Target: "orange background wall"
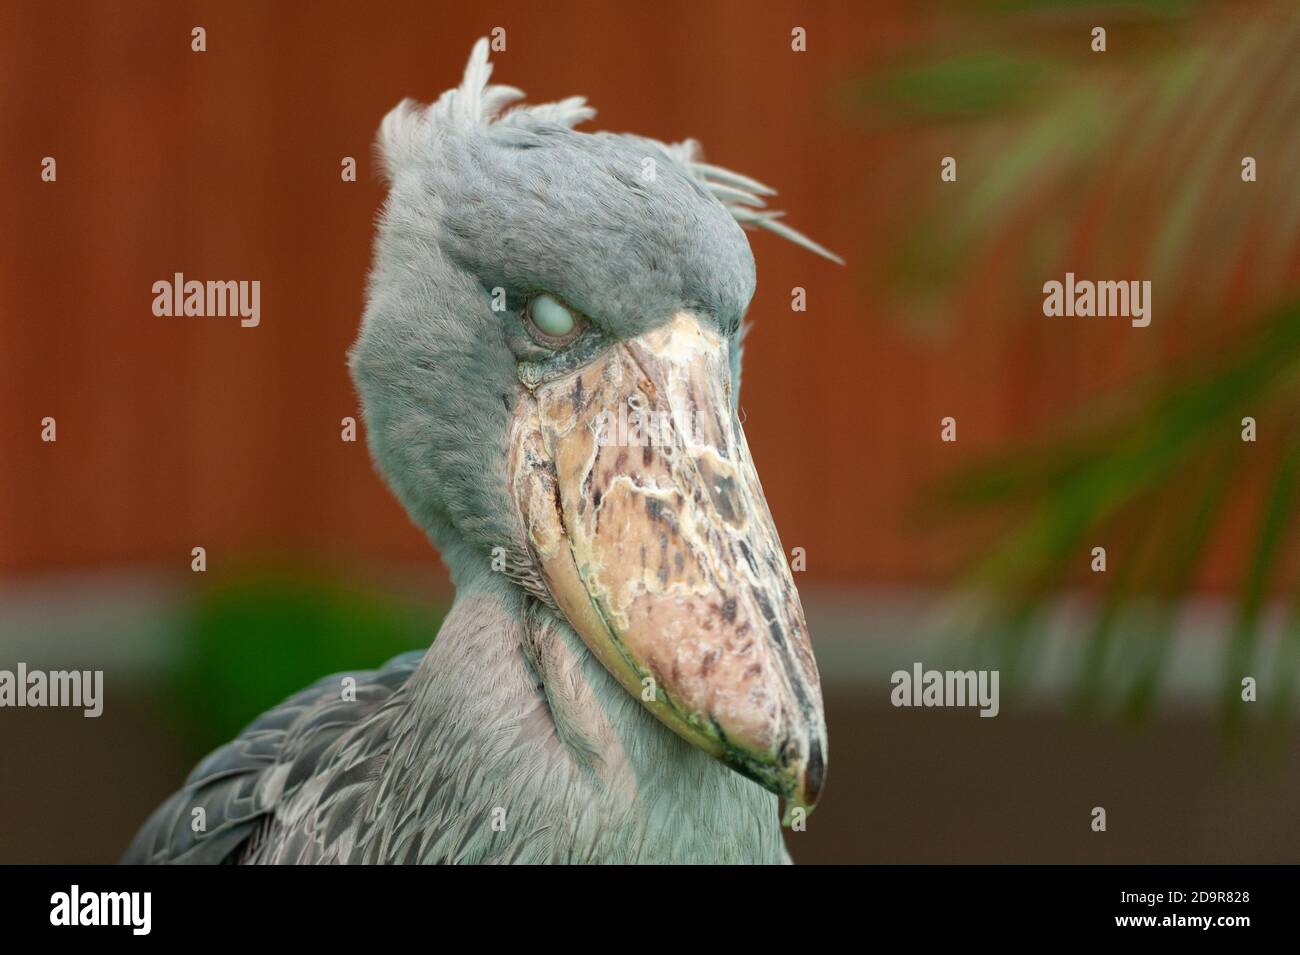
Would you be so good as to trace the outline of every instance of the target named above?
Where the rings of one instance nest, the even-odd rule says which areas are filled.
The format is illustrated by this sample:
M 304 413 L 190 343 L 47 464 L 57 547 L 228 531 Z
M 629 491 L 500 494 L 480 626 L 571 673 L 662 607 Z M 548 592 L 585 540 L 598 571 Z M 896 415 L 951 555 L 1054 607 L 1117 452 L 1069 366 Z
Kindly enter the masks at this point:
M 963 544 L 954 535 L 916 532 L 908 517 L 921 492 L 954 462 L 1050 425 L 1051 416 L 1132 369 L 1134 336 L 1066 340 L 1038 323 L 962 321 L 939 335 L 917 336 L 886 314 L 862 266 L 895 240 L 883 224 L 899 214 L 892 156 L 904 133 L 870 129 L 855 116 L 849 91 L 873 62 L 925 28 L 909 19 L 912 4 L 504 4 L 482 14 L 471 3 L 80 3 L 3 5 L 0 38 L 0 572 L 16 573 L 140 563 L 188 565 L 190 547 L 205 544 L 212 568 L 229 556 L 266 552 L 319 555 L 350 565 L 429 559 L 429 548 L 372 471 L 364 445 L 339 441 L 339 418 L 358 412 L 343 360 L 361 314 L 373 219 L 383 194 L 373 172 L 369 146 L 379 119 L 403 95 L 428 100 L 458 81 L 473 38 L 505 26 L 509 49 L 495 56 L 497 81 L 522 87 L 533 102 L 584 93 L 600 112 L 592 127 L 703 141 L 707 158 L 775 185 L 792 224 L 844 255 L 842 269 L 765 234 L 752 238 L 760 274 L 742 393 L 747 432 L 785 544 L 806 547 L 812 580 L 847 583 L 934 581 L 951 568 Z M 260 279 L 262 326 L 243 330 L 235 320 L 157 318 L 151 313 L 152 283 L 179 271 L 198 279 Z M 947 452 L 937 439 L 940 417 L 960 415 L 961 446 Z M 808 29 L 808 54 L 789 52 L 793 24 Z M 57 184 L 40 182 L 40 161 L 48 154 L 58 161 Z M 58 444 L 39 442 L 40 419 L 58 419 Z M 343 156 L 358 157 L 359 182 L 339 181 Z M 205 26 L 209 52 L 190 52 L 190 28 Z M 789 311 L 791 287 L 807 288 L 808 312 Z

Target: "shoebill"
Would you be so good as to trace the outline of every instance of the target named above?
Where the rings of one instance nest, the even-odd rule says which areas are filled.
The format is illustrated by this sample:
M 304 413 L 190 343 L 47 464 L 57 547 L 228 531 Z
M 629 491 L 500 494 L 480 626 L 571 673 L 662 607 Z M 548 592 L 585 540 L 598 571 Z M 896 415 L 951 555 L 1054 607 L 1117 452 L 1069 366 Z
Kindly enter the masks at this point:
M 529 108 L 514 88 L 490 84 L 487 42 L 473 48 L 462 84 L 425 108 L 403 101 L 383 121 L 376 146 L 390 189 L 379 223 L 365 315 L 350 359 L 375 463 L 413 518 L 440 550 L 456 587 L 455 600 L 432 646 L 368 672 L 330 676 L 255 720 L 240 737 L 207 757 L 137 835 L 125 861 L 214 863 L 787 862 L 780 826 L 813 807 L 826 774 L 827 744 L 819 679 L 799 598 L 737 416 L 743 314 L 754 290 L 755 266 L 743 226 L 764 229 L 834 259 L 764 207 L 770 188 L 698 159 L 694 142 L 669 145 L 638 136 L 574 131 L 595 112 L 579 97 Z

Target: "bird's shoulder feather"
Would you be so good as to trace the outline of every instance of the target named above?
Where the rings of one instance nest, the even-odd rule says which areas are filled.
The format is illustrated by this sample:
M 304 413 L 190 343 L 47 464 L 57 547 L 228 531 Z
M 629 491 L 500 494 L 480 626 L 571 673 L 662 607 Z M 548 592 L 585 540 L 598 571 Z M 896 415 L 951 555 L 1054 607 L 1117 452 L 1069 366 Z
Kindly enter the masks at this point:
M 156 810 L 137 835 L 122 861 L 135 864 L 166 863 L 218 864 L 242 861 L 257 851 L 259 839 L 274 818 L 275 810 L 311 780 L 318 778 L 323 765 L 331 760 L 331 748 L 361 723 L 371 719 L 389 704 L 415 671 L 425 651 L 415 651 L 395 657 L 377 670 L 328 675 L 257 718 L 238 737 L 214 751 L 197 765 L 182 787 Z M 339 766 L 330 784 L 341 783 L 353 774 L 348 766 Z

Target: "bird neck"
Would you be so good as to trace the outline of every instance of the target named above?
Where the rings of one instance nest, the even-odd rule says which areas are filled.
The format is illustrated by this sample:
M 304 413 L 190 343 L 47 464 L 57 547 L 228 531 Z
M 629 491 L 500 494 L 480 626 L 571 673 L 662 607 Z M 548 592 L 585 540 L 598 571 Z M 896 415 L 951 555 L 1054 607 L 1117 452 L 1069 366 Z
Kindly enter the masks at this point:
M 453 854 L 466 861 L 514 860 L 547 861 L 785 861 L 774 797 L 685 742 L 663 726 L 616 682 L 557 613 L 527 596 L 501 575 L 476 575 L 465 580 L 435 642 L 407 686 L 405 708 L 397 717 L 394 750 L 388 761 L 395 777 L 383 786 L 393 804 L 379 818 L 433 828 L 469 814 L 482 814 L 481 826 L 460 826 Z

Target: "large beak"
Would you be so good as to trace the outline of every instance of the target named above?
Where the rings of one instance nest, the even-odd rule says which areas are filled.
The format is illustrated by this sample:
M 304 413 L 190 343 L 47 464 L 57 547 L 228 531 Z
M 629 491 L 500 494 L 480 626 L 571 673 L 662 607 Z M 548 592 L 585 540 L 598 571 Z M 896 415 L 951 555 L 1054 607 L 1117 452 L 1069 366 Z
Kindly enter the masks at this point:
M 826 735 L 818 674 L 799 597 L 732 405 L 727 342 L 684 312 L 638 338 L 612 346 L 585 367 L 532 387 L 516 419 L 512 447 L 513 490 L 545 581 L 558 607 L 604 666 L 659 719 L 685 739 L 787 800 L 787 822 L 795 806 L 812 807 L 818 798 L 826 767 Z

